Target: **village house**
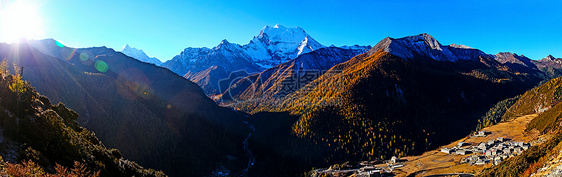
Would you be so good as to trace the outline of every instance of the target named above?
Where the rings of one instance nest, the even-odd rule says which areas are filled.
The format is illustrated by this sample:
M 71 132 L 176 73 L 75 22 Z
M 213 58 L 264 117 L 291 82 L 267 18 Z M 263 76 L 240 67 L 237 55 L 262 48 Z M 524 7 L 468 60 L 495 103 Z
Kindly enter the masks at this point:
M 476 165 L 484 165 L 489 161 L 486 160 L 480 159 L 476 161 L 475 164 Z
M 441 151 L 442 152 L 449 154 L 453 153 L 454 152 L 455 152 L 453 149 L 449 148 L 442 148 Z
M 446 147 L 441 149 L 441 152 L 449 154 L 459 155 L 463 155 L 474 154 L 461 159 L 461 163 L 468 163 L 471 165 L 483 165 L 487 163 L 492 163 L 496 165 L 500 163 L 504 160 L 510 157 L 513 157 L 522 153 L 526 149 L 530 147 L 530 143 L 516 142 L 512 142 L 508 139 L 501 137 L 487 141 L 479 143 L 478 146 L 467 146 L 467 144 L 463 142 L 459 142 L 455 147 L 449 148 Z
M 457 145 L 458 147 L 462 147 L 464 146 L 471 145 L 469 143 L 461 142 L 460 141 Z
M 498 137 L 496 140 L 499 142 L 503 142 L 504 140 L 504 138 L 502 137 Z
M 484 131 L 480 131 L 478 132 L 474 135 L 472 136 L 475 137 L 483 137 L 488 136 L 486 135 L 491 133 L 489 132 Z
M 472 153 L 470 150 L 460 149 L 461 150 L 457 150 L 456 153 L 458 155 L 466 155 Z

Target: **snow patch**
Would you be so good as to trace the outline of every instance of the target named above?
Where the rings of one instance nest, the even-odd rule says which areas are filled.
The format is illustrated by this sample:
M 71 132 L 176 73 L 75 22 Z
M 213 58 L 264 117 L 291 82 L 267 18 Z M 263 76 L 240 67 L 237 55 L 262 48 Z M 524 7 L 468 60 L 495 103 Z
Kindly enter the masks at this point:
M 243 46 L 243 47 L 251 57 L 253 61 L 263 66 L 274 66 L 287 61 L 305 53 L 325 47 L 325 46 L 319 43 L 311 37 L 300 27 L 288 28 L 278 24 L 273 27 L 267 26 L 263 28 L 259 35 L 254 37 L 249 43 Z
M 130 57 L 137 59 L 137 60 L 149 63 L 152 63 L 156 65 L 161 65 L 162 63 L 159 59 L 152 57 L 150 57 L 141 50 L 133 47 L 131 47 L 127 44 L 128 45 L 125 45 L 121 51 L 124 54 Z
M 237 69 L 243 69 L 256 70 L 250 68 L 261 68 L 258 70 L 264 70 L 288 61 L 306 53 L 326 47 L 319 43 L 311 37 L 300 27 L 288 28 L 278 24 L 272 27 L 270 26 L 265 26 L 258 35 L 253 38 L 248 44 L 242 45 L 231 43 L 226 40 L 221 41 L 219 45 L 211 49 L 205 48 L 187 48 L 180 54 L 176 56 L 162 65 L 179 74 L 182 75 L 190 71 L 195 72 L 208 68 L 207 65 L 217 61 L 209 61 L 216 56 L 223 57 L 229 61 L 224 65 L 235 63 L 246 67 Z M 232 67 L 223 67 L 227 69 Z

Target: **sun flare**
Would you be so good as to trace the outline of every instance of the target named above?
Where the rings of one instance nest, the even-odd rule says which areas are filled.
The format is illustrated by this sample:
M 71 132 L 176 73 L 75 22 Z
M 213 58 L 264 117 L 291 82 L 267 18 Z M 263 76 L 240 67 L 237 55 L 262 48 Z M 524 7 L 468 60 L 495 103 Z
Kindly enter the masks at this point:
M 29 2 L 20 0 L 4 2 L 0 0 L 0 42 L 13 42 L 17 41 L 21 39 L 38 39 L 44 36 L 41 17 L 38 12 L 38 8 L 36 4 Z

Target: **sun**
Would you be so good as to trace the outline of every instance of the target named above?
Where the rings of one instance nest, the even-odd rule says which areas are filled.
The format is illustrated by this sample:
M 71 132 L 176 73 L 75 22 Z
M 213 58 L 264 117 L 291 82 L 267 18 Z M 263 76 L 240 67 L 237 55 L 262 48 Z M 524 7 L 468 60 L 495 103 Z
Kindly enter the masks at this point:
M 9 1 L 8 2 L 0 0 L 0 42 L 15 42 L 21 39 L 38 39 L 44 37 L 41 17 L 38 12 L 38 8 L 37 4 L 26 1 L 21 0 Z

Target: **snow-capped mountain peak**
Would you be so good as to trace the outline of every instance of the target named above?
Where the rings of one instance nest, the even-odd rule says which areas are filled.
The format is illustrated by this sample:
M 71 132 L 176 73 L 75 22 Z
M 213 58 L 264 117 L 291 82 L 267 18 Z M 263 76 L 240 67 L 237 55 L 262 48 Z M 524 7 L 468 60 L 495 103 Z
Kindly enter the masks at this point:
M 270 42 L 301 42 L 304 38 L 308 36 L 308 35 L 302 28 L 298 27 L 291 28 L 287 28 L 281 25 L 278 24 L 273 27 L 268 26 L 264 27 L 260 33 L 257 37 L 258 39 L 264 38 Z
M 223 39 L 219 45 L 224 44 L 229 44 L 230 42 L 229 43 L 227 39 Z
M 210 49 L 207 48 L 198 50 L 195 48 L 187 48 L 180 54 L 176 56 L 162 65 L 181 75 L 185 75 L 188 71 L 193 72 L 202 71 L 214 65 L 222 66 L 225 70 L 230 71 L 233 69 L 244 69 L 258 72 L 288 61 L 306 53 L 325 47 L 325 46 L 316 41 L 301 28 L 297 27 L 289 28 L 278 24 L 274 26 L 266 26 L 245 45 L 241 45 L 227 41 L 226 39 L 221 41 L 217 46 Z M 238 63 L 237 66 L 245 66 L 236 68 L 225 65 L 229 63 Z
M 126 44 L 121 51 L 124 51 L 125 52 L 138 54 L 147 55 L 140 49 L 136 49 L 138 48 L 131 47 L 127 44 Z
M 159 59 L 152 57 L 150 57 L 146 54 L 140 49 L 136 49 L 138 48 L 131 47 L 127 44 L 128 45 L 125 45 L 121 51 L 124 54 L 130 57 L 137 59 L 137 60 L 149 63 L 152 63 L 156 65 L 161 65 L 162 63 Z
M 260 31 L 259 35 L 255 36 L 249 43 L 243 46 L 243 47 L 257 64 L 265 68 L 271 67 L 287 61 L 305 53 L 307 53 L 317 49 L 325 47 L 310 36 L 300 27 L 288 28 L 278 24 L 274 26 L 266 26 Z
M 214 50 L 223 49 L 232 48 L 232 45 L 234 45 L 225 39 L 223 39 L 217 46 L 212 49 Z

